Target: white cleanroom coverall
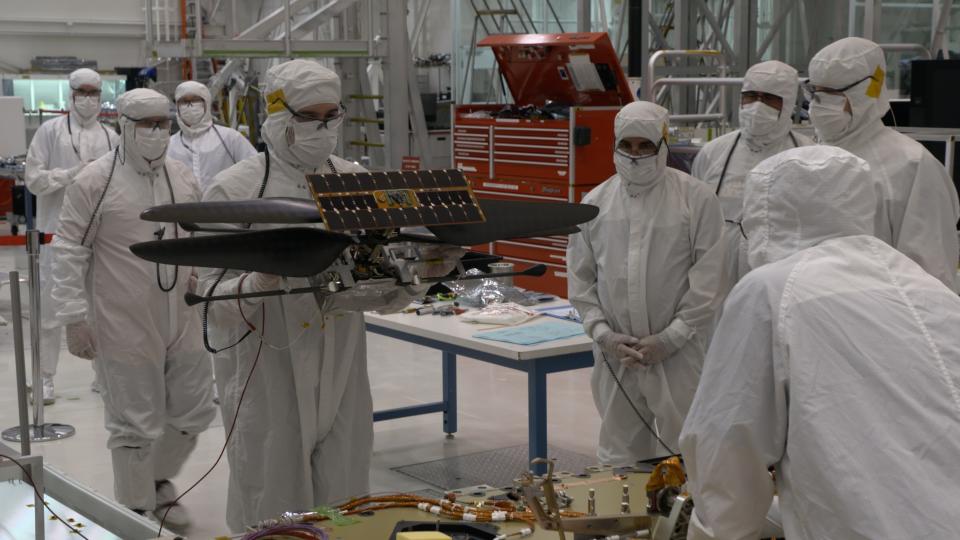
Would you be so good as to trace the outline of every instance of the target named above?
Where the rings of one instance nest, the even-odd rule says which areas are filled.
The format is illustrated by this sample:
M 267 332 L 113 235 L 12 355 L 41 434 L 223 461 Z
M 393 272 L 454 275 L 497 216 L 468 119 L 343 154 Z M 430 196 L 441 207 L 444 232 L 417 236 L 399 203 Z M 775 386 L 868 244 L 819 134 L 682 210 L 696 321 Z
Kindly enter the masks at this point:
M 369 471 L 373 440 L 372 403 L 366 361 L 364 310 L 398 310 L 408 305 L 414 294 L 422 294 L 423 289 L 392 288 L 382 296 L 351 304 L 349 300 L 321 311 L 313 294 L 243 300 L 245 317 L 260 328 L 236 346 L 218 353 L 214 361 L 224 418 L 230 423 L 260 347 L 259 333 L 264 333 L 261 357 L 251 377 L 228 450 L 230 465 L 227 517 L 230 528 L 235 531 L 286 511 L 304 511 L 369 491 Z M 364 168 L 330 154 L 337 143 L 337 130 L 318 121 L 298 122 L 291 112 L 321 104 L 340 103 L 340 80 L 336 73 L 308 60 L 295 60 L 273 67 L 267 72 L 264 92 L 269 113 L 262 130 L 269 152 L 247 159 L 219 174 L 204 195 L 204 201 L 247 200 L 263 197 L 311 198 L 305 174 L 339 172 L 363 172 Z M 212 347 L 220 349 L 237 342 L 248 330 L 235 301 L 209 303 L 209 336 Z M 211 269 L 201 271 L 199 289 L 206 294 L 236 294 L 241 286 L 245 292 L 264 275 L 231 271 Z M 289 278 L 290 287 L 309 286 L 306 279 Z M 253 225 L 252 229 L 265 229 L 270 225 Z
M 881 119 L 890 108 L 885 82 L 885 60 L 883 52 L 877 44 L 862 38 L 851 37 L 839 40 L 819 51 L 809 63 L 810 85 L 839 89 L 855 84 L 840 95 L 819 92 L 810 105 L 811 120 L 822 143 L 838 146 L 860 157 L 869 163 L 874 176 L 882 180 L 884 192 L 877 215 L 876 236 L 890 244 L 954 290 L 960 246 L 956 228 L 960 211 L 957 192 L 949 174 L 941 163 L 918 142 L 884 125 Z M 844 111 L 845 103 L 849 103 L 850 112 Z
M 879 186 L 866 162 L 839 148 L 815 146 L 790 150 L 764 161 L 748 175 L 743 213 L 752 269 L 731 292 L 706 359 L 700 385 L 680 439 L 695 509 L 688 539 L 757 539 L 775 489 L 767 468 L 774 466 L 785 537 L 799 540 L 904 538 L 955 539 L 960 524 L 955 497 L 960 480 L 960 345 L 960 298 L 916 263 L 872 235 Z
M 723 226 L 719 202 L 709 186 L 680 171 L 666 167 L 667 145 L 662 143 L 656 156 L 636 160 L 637 165 L 615 157 L 618 173 L 590 192 L 582 202 L 600 207 L 599 217 L 581 226 L 581 233 L 571 235 L 567 256 L 569 299 L 582 316 L 586 333 L 598 343 L 610 332 L 636 338 L 655 337 L 669 350 L 669 357 L 656 365 L 623 367 L 617 355 L 603 352 L 599 343 L 594 344 L 595 365 L 592 377 L 593 397 L 602 419 L 598 455 L 602 463 L 623 465 L 658 455 L 657 440 L 646 429 L 616 385 L 603 356 L 649 423 L 655 418 L 660 437 L 676 452 L 677 438 L 699 380 L 701 365 L 715 313 L 722 301 L 724 251 L 721 240 Z M 621 109 L 614 124 L 617 143 L 626 138 L 643 137 L 657 145 L 667 134 L 667 110 L 650 103 L 637 101 Z
M 815 144 L 809 138 L 792 130 L 793 124 L 792 116 L 796 105 L 798 89 L 798 73 L 793 67 L 778 61 L 769 61 L 756 64 L 747 70 L 741 92 L 762 92 L 782 98 L 782 109 L 778 111 L 765 103 L 758 101 L 739 107 L 740 129 L 724 135 L 706 144 L 698 153 L 693 163 L 691 174 L 709 185 L 720 199 L 725 221 L 725 241 L 729 249 L 727 261 L 736 280 L 747 272 L 746 251 L 739 225 L 741 219 L 744 181 L 746 174 L 756 165 L 765 159 L 790 148 Z
M 210 365 L 203 350 L 197 309 L 187 307 L 183 299 L 192 269 L 153 264 L 137 257 L 128 249 L 134 243 L 186 235 L 173 224 L 160 224 L 140 220 L 140 213 L 150 207 L 173 202 L 198 202 L 200 192 L 192 173 L 182 163 L 164 157 L 169 135 L 161 130 L 136 127 L 136 120 L 169 115 L 169 99 L 152 90 L 138 89 L 123 94 L 117 102 L 122 134 L 120 147 L 87 166 L 67 190 L 54 243 L 54 302 L 57 320 L 64 325 L 81 324 L 90 313 L 96 345 L 98 376 L 104 390 L 105 420 L 113 463 L 116 500 L 133 509 L 152 512 L 156 505 L 155 480 L 167 480 L 176 474 L 195 445 L 198 434 L 206 428 L 215 416 Z
M 175 92 L 175 102 L 186 96 L 200 96 L 204 101 L 188 104 L 176 104 L 177 118 L 180 131 L 171 137 L 169 156 L 182 162 L 191 168 L 200 185 L 201 190 L 205 190 L 212 184 L 214 176 L 227 168 L 257 153 L 252 144 L 239 132 L 229 127 L 214 125 L 211 112 L 211 96 L 206 86 L 195 81 L 185 81 L 178 86 Z
M 68 114 L 43 123 L 37 130 L 28 149 L 24 178 L 28 190 L 37 196 L 36 229 L 52 235 L 57 228 L 65 190 L 84 166 L 118 146 L 118 138 L 116 133 L 99 122 L 100 99 L 92 96 L 73 96 L 73 91 L 83 87 L 100 89 L 101 77 L 93 70 L 83 68 L 70 73 L 69 82 L 72 90 Z M 51 311 L 52 271 L 52 255 L 49 246 L 43 246 L 40 256 L 41 311 L 40 357 L 43 376 L 51 379 L 56 372 L 61 346 L 62 329 L 56 322 Z

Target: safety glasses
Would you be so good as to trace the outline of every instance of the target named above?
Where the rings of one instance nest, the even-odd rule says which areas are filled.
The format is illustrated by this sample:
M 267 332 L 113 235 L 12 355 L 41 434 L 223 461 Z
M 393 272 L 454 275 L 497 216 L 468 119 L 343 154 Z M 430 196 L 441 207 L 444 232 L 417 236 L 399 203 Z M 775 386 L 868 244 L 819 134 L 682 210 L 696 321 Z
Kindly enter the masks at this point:
M 189 106 L 195 104 L 200 104 L 202 105 L 206 103 L 203 98 L 198 96 L 185 96 L 176 102 L 177 107 L 185 106 Z
M 318 129 L 334 129 L 338 127 L 342 121 L 345 113 L 345 109 L 342 103 L 335 109 L 329 111 L 321 117 L 309 114 L 305 114 L 294 110 L 284 101 L 280 100 L 283 105 L 294 118 L 296 122 L 304 123 L 311 122 L 319 122 Z
M 748 105 L 755 102 L 760 102 L 770 107 L 779 111 L 782 110 L 783 104 L 783 99 L 780 97 L 773 94 L 757 91 L 746 91 L 741 93 L 741 106 Z
M 74 98 L 79 97 L 94 97 L 99 99 L 101 95 L 101 90 L 92 90 L 72 89 L 72 93 Z
M 162 119 L 157 117 L 151 118 L 138 119 L 127 116 L 125 117 L 134 122 L 136 128 L 159 130 L 169 130 L 171 126 L 171 118 L 165 118 Z
M 820 103 L 820 95 L 826 94 L 833 95 L 839 95 L 856 86 L 868 80 L 875 80 L 874 76 L 867 76 L 842 88 L 835 89 L 822 87 L 812 84 L 808 78 L 801 86 L 805 97 L 808 101 Z
M 641 159 L 651 157 L 658 154 L 664 142 L 662 137 L 659 142 L 655 144 L 651 141 L 637 142 L 633 142 L 627 139 L 621 139 L 617 145 L 615 152 L 629 159 Z

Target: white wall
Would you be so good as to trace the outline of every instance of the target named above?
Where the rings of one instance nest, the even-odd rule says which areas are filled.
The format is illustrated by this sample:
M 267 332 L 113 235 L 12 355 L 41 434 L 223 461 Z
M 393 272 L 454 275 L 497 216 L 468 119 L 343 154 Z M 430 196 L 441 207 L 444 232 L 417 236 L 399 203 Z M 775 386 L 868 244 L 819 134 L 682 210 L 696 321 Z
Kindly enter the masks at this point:
M 145 60 L 143 47 L 144 25 L 143 0 L 0 0 L 0 57 L 4 70 L 8 71 L 10 65 L 20 68 L 28 68 L 32 57 L 67 55 L 98 60 L 100 70 L 109 70 L 116 66 L 142 66 Z

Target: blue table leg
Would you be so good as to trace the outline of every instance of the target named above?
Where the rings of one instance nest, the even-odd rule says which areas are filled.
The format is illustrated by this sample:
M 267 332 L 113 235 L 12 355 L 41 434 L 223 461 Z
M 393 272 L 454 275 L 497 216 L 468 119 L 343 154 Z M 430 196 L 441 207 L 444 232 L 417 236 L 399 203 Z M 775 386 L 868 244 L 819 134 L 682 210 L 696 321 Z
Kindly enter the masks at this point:
M 456 365 L 457 357 L 454 353 L 443 351 L 442 356 L 443 403 L 444 404 L 443 421 L 443 430 L 447 434 L 447 438 L 453 438 L 453 434 L 457 432 L 458 427 L 457 422 L 457 369 Z
M 547 439 L 547 372 L 542 369 L 540 360 L 530 360 L 528 367 L 528 423 L 529 459 L 532 460 L 539 457 L 548 458 Z M 537 465 L 532 468 L 535 474 L 543 474 L 547 471 L 545 465 Z

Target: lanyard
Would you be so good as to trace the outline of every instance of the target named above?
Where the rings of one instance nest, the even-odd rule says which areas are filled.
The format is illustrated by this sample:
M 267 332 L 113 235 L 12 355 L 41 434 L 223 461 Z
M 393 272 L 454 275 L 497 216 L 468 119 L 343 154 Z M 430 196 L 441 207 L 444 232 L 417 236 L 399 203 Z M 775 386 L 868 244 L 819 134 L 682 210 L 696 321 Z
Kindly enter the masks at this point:
M 92 229 L 115 173 L 116 165 L 118 160 L 119 148 L 114 151 L 114 156 L 106 183 L 95 206 L 89 222 L 79 244 L 84 245 L 88 239 Z M 160 263 L 156 263 L 156 273 L 158 285 L 163 292 L 170 292 L 176 285 L 179 273 L 179 265 L 175 265 L 173 284 L 166 288 L 162 283 L 160 277 Z M 175 195 L 166 166 L 164 164 L 163 171 L 167 186 L 170 193 L 171 203 L 176 204 Z M 174 222 L 174 237 L 179 239 L 178 229 L 178 225 Z M 163 238 L 164 229 L 160 229 L 156 234 L 158 240 Z
M 72 119 L 69 111 L 67 115 L 68 125 L 68 134 L 72 148 L 76 156 L 81 163 L 84 161 L 80 153 L 78 146 L 74 143 L 72 129 Z M 108 152 L 113 150 L 112 144 L 110 142 L 109 134 L 104 126 L 98 122 L 99 126 L 103 132 L 107 142 L 108 148 Z
M 738 132 L 737 136 L 735 139 L 733 144 L 726 157 L 715 193 L 718 197 L 728 169 L 729 164 L 742 135 L 742 132 Z M 789 134 L 795 148 L 800 147 L 792 130 Z
M 223 148 L 234 164 L 236 164 L 237 160 L 226 144 L 222 136 L 216 128 L 216 125 L 211 125 L 211 129 L 219 139 Z M 181 135 L 180 139 L 181 145 L 185 148 L 191 153 L 195 153 L 191 147 L 186 144 L 185 138 L 181 129 Z

